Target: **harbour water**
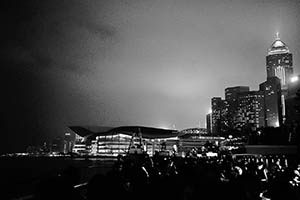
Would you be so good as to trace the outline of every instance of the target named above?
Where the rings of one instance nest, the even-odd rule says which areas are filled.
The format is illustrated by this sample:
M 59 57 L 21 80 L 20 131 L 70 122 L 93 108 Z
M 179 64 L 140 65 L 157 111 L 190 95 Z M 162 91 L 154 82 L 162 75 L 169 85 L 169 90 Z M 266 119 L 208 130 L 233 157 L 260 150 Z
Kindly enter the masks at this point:
M 29 195 L 33 193 L 37 184 L 43 179 L 48 177 L 62 173 L 65 170 L 72 167 L 79 171 L 79 179 L 78 184 L 86 182 L 94 175 L 99 173 L 104 174 L 112 167 L 114 160 L 113 158 L 88 158 L 90 159 L 82 158 L 58 157 L 0 157 L 0 171 L 1 183 L 0 185 L 2 193 L 2 198 L 7 199 L 17 199 L 20 197 Z

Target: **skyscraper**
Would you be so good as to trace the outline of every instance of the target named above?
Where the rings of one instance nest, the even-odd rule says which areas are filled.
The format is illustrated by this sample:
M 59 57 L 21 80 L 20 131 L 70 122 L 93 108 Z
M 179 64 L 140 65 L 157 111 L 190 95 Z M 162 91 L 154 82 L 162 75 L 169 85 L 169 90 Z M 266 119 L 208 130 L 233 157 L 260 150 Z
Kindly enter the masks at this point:
M 267 78 L 273 77 L 277 77 L 280 79 L 281 83 L 281 89 L 286 91 L 288 82 L 289 81 L 293 74 L 293 64 L 292 53 L 290 53 L 289 49 L 285 43 L 279 38 L 279 34 L 277 33 L 275 41 L 274 41 L 269 49 L 267 54 L 266 59 Z
M 225 132 L 226 124 L 226 120 L 227 106 L 227 102 L 219 97 L 213 97 L 211 100 L 212 112 L 211 114 L 212 134 L 217 135 L 223 134 Z
M 286 124 L 290 126 L 293 126 L 298 123 L 298 126 L 300 122 L 300 75 L 299 75 L 292 78 L 288 85 L 288 89 L 285 101 L 286 111 Z
M 279 78 L 275 76 L 276 77 L 270 77 L 266 79 L 268 80 L 264 82 L 259 85 L 260 91 L 262 91 L 264 96 L 264 103 L 265 113 L 264 111 L 265 117 L 265 126 L 268 127 L 278 127 L 283 124 L 282 123 L 283 117 L 282 112 L 281 83 Z
M 227 119 L 227 122 L 229 129 L 237 129 L 239 128 L 238 119 L 239 118 L 238 114 L 239 98 L 239 94 L 243 92 L 249 92 L 249 86 L 238 86 L 234 87 L 229 87 L 225 89 L 225 99 L 228 105 L 228 111 L 226 119 Z
M 281 104 L 282 102 L 281 108 L 282 122 L 284 122 L 286 113 L 285 112 L 285 99 L 287 94 L 287 90 L 288 84 L 293 75 L 293 64 L 292 53 L 290 53 L 289 49 L 285 43 L 279 38 L 279 32 L 278 34 L 277 32 L 275 41 L 272 44 L 268 51 L 268 53 L 266 57 L 267 75 L 267 79 L 272 77 L 276 77 L 279 78 L 281 86 Z
M 207 133 L 209 136 L 212 132 L 212 112 L 209 112 L 206 116 L 206 125 Z
M 239 98 L 238 114 L 239 118 L 238 121 L 241 129 L 250 128 L 252 129 L 250 130 L 255 130 L 256 128 L 263 127 L 265 126 L 264 113 L 264 95 L 262 91 L 248 91 L 250 92 L 246 92 L 240 93 Z

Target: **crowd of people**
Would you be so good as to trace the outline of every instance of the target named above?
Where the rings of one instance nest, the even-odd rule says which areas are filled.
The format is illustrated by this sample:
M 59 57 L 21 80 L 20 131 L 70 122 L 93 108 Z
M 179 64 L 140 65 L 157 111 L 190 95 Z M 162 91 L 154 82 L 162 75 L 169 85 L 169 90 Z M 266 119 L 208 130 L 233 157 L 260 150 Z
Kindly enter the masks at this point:
M 194 200 L 211 199 L 251 200 L 268 199 L 275 200 L 290 199 L 288 200 L 300 199 L 300 165 L 297 159 L 291 158 L 287 156 L 265 156 L 243 155 L 238 156 L 234 155 L 220 155 L 213 157 L 206 157 L 188 156 L 184 157 L 160 155 L 156 154 L 152 157 L 146 154 L 135 154 L 126 156 L 119 156 L 111 170 L 104 174 L 100 173 L 92 177 L 86 186 L 84 192 L 80 192 L 72 187 L 79 178 L 73 175 L 78 172 L 73 168 L 68 169 L 59 177 L 54 180 L 48 180 L 41 184 L 35 195 L 35 199 L 83 199 L 87 200 L 106 199 L 129 199 L 133 200 L 137 199 L 141 199 L 145 200 L 150 199 Z M 49 193 L 49 188 L 54 192 Z

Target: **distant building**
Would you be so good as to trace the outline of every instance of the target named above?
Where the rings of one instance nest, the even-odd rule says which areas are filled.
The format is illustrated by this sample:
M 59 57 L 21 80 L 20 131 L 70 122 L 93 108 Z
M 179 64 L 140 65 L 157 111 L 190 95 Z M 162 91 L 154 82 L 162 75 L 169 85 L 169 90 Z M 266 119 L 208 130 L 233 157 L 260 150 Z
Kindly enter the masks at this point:
M 229 87 L 225 89 L 225 99 L 227 103 L 227 109 L 228 107 L 227 116 L 227 122 L 229 129 L 233 129 L 237 130 L 240 129 L 239 119 L 240 117 L 238 112 L 239 102 L 239 97 L 240 93 L 247 92 L 249 92 L 250 89 L 249 86 L 237 86 L 235 87 Z
M 63 147 L 64 151 L 62 152 L 67 153 L 72 152 L 73 144 L 74 144 L 72 135 L 70 134 L 72 133 L 65 133 L 64 138 L 64 149 Z
M 277 77 L 280 79 L 281 89 L 282 95 L 281 93 L 282 113 L 281 111 L 282 116 L 282 120 L 284 123 L 286 114 L 284 102 L 285 104 L 285 96 L 286 98 L 288 84 L 293 75 L 293 60 L 292 53 L 290 53 L 289 49 L 285 43 L 279 38 L 278 32 L 275 40 L 272 44 L 268 51 L 266 58 L 267 76 L 267 80 L 268 78 Z
M 278 32 L 275 40 L 272 44 L 268 51 L 268 53 L 266 57 L 267 77 L 268 78 L 274 77 L 278 77 L 280 79 L 281 83 L 281 87 L 282 91 L 287 89 L 288 82 L 293 75 L 293 61 L 292 54 L 289 50 L 286 44 L 279 38 Z
M 100 127 L 95 126 L 93 127 L 88 127 L 76 126 L 71 129 L 78 135 L 80 135 L 86 139 L 84 144 L 76 143 L 73 149 L 73 152 L 83 155 L 108 156 L 126 155 L 130 150 L 130 146 L 137 146 L 140 142 L 144 144 L 144 149 L 149 155 L 153 155 L 157 152 L 164 153 L 183 155 L 187 152 L 193 149 L 201 149 L 207 142 L 217 145 L 226 138 L 223 137 L 215 136 L 207 136 L 206 128 L 189 128 L 181 131 L 164 129 L 149 127 L 126 126 L 107 129 L 103 132 L 97 130 L 104 130 Z M 86 142 L 87 140 L 91 140 L 90 142 Z
M 84 143 L 78 144 L 80 143 L 76 143 L 73 148 L 72 151 L 74 153 L 83 154 L 87 154 L 89 153 L 88 146 Z
M 265 112 L 264 110 L 265 120 L 265 127 L 277 127 L 281 126 L 283 121 L 282 108 L 282 97 L 280 79 L 276 77 L 270 77 L 266 79 L 268 80 L 259 85 L 260 91 L 262 91 L 264 96 L 264 104 Z
M 219 97 L 213 97 L 211 100 L 212 111 L 211 116 L 211 120 L 212 128 L 211 128 L 213 136 L 214 135 L 221 135 L 225 133 L 226 131 L 226 124 L 227 106 L 227 102 Z
M 246 128 L 254 129 L 260 127 L 279 127 L 283 124 L 290 124 L 294 121 L 299 121 L 299 101 L 298 96 L 299 92 L 297 84 L 295 80 L 300 78 L 294 78 L 294 81 L 290 82 L 293 77 L 293 58 L 286 44 L 279 38 L 279 34 L 277 34 L 276 39 L 268 50 L 266 58 L 266 62 L 267 80 L 259 85 L 259 91 L 250 91 L 249 86 L 243 86 L 229 87 L 225 89 L 225 100 L 216 97 L 212 98 L 211 129 L 213 134 L 223 133 L 221 132 L 241 131 Z M 210 120 L 209 115 L 207 115 L 207 122 Z
M 77 134 L 75 134 L 75 143 L 84 143 L 85 142 L 85 138 Z
M 183 134 L 175 130 L 161 129 L 149 127 L 140 127 L 134 126 L 114 127 L 116 128 L 108 127 L 100 127 L 96 126 L 90 127 L 85 127 L 78 126 L 70 128 L 76 133 L 77 139 L 72 152 L 84 155 L 96 155 L 110 156 L 125 155 L 128 153 L 130 144 L 133 140 L 133 135 L 138 134 L 136 132 L 143 133 L 142 141 L 145 145 L 145 149 L 150 155 L 154 155 L 155 151 L 160 151 L 163 144 L 166 146 L 166 150 L 171 151 L 174 145 L 178 145 L 178 135 Z M 205 130 L 199 129 L 200 132 Z
M 57 137 L 52 140 L 51 151 L 54 152 L 63 152 L 64 144 L 64 142 L 62 138 L 58 136 L 59 137 Z
M 286 113 L 286 121 L 285 123 L 290 126 L 297 124 L 295 123 L 300 123 L 300 75 L 299 75 L 291 78 L 291 80 L 288 84 L 287 94 L 285 99 Z
M 186 137 L 193 138 L 197 138 L 201 136 L 206 136 L 207 134 L 207 129 L 205 128 L 200 128 L 196 127 L 198 128 L 191 128 L 185 129 L 179 132 Z
M 79 135 L 80 134 L 75 134 L 75 142 L 73 146 L 72 151 L 73 153 L 84 154 L 88 154 L 90 152 L 89 149 L 89 145 L 86 145 L 86 143 L 85 138 Z
M 206 125 L 207 133 L 208 135 L 212 134 L 212 112 L 209 112 L 206 116 Z
M 239 94 L 238 99 L 239 104 L 238 109 L 238 123 L 240 129 L 246 128 L 250 128 L 251 130 L 255 130 L 260 127 L 264 127 L 265 123 L 264 114 L 264 93 L 261 91 L 251 91 L 247 92 L 244 92 Z

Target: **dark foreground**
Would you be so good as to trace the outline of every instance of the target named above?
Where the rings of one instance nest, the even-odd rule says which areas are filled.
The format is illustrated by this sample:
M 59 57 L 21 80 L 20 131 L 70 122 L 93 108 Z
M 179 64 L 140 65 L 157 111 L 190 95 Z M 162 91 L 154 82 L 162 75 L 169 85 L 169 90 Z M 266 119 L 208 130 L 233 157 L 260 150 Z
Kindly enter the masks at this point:
M 96 174 L 101 173 L 105 173 L 112 168 L 112 166 L 115 160 L 114 158 L 89 158 L 88 160 L 84 158 L 56 157 L 0 157 L 0 176 L 1 178 L 0 185 L 2 193 L 0 199 L 17 199 L 20 197 L 28 197 L 35 193 L 37 186 L 43 181 L 55 177 L 60 176 L 64 173 L 71 173 L 77 174 L 76 180 L 76 184 L 86 183 L 90 178 Z
M 300 199 L 299 185 L 300 181 L 300 167 L 297 158 L 285 156 L 269 156 L 259 157 L 248 155 L 233 157 L 229 155 L 216 157 L 181 157 L 159 156 L 150 157 L 146 155 L 133 155 L 125 157 L 118 157 L 118 161 L 100 159 L 88 160 L 64 160 L 64 166 L 54 163 L 63 161 L 61 160 L 41 160 L 40 164 L 28 170 L 25 166 L 28 161 L 24 161 L 23 172 L 16 172 L 13 177 L 6 177 L 9 184 L 5 185 L 7 198 L 13 195 L 24 193 L 20 189 L 20 175 L 25 177 L 30 173 L 34 173 L 43 166 L 47 173 L 41 173 L 34 179 L 28 192 L 22 199 L 59 199 L 86 200 L 103 199 L 109 197 L 109 199 L 141 199 L 145 200 L 149 199 L 163 200 L 167 199 L 178 200 L 208 199 L 212 200 L 217 199 L 246 200 L 270 199 L 274 200 L 279 199 Z M 78 186 L 78 184 L 85 182 L 88 184 Z M 5 169 L 15 171 L 19 167 L 15 167 L 15 169 Z M 54 171 L 53 166 L 58 166 Z M 5 174 L 2 169 L 1 175 Z

